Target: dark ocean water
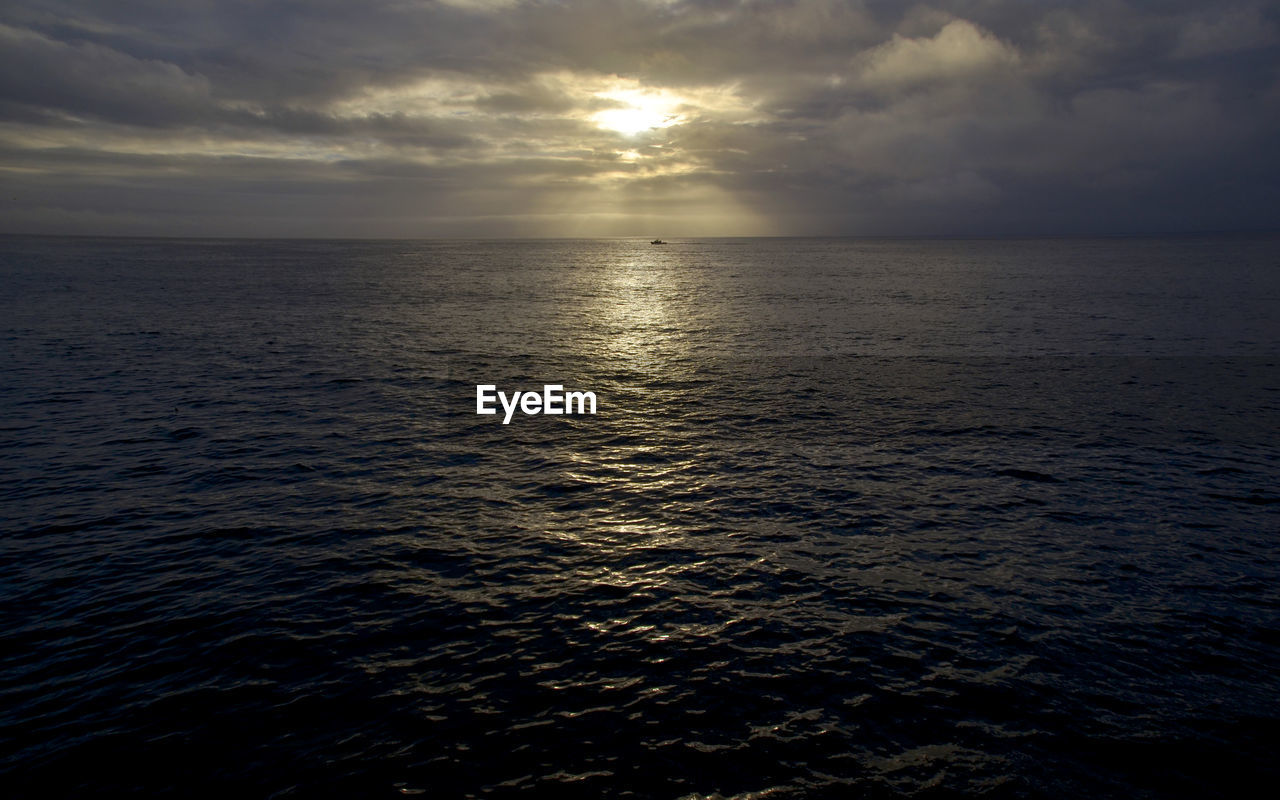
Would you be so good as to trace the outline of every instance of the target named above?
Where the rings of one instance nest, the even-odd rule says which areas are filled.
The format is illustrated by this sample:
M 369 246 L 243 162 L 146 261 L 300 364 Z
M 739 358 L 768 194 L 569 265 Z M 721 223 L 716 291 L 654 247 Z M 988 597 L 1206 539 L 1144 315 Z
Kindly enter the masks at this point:
M 69 240 L 0 238 L 0 610 L 0 793 L 13 797 L 152 796 L 442 798 L 1233 797 L 1280 774 L 1280 238 L 1226 238 L 986 241 L 800 240 L 434 242 Z M 476 383 L 511 391 L 556 383 L 598 394 L 596 416 L 476 416 Z

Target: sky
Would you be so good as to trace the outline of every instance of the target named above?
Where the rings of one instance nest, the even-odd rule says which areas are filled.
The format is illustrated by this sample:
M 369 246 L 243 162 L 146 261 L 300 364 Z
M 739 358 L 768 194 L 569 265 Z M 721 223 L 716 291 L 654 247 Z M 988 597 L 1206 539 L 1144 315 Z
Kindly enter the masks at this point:
M 1280 2 L 1256 0 L 944 0 L 922 3 L 855 0 L 291 0 L 7 0 L 0 8 L 0 232 L 196 236 L 445 237 L 835 235 L 1053 235 L 1276 230 L 1280 219 Z

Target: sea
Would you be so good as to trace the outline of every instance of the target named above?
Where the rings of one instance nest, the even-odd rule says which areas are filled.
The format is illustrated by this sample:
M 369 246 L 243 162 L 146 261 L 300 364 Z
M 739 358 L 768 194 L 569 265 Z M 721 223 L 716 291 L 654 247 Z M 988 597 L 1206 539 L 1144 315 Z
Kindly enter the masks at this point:
M 6 797 L 461 798 L 1229 798 L 1280 780 L 1280 236 L 1052 239 L 687 239 L 380 241 L 0 237 L 0 793 Z M 479 386 L 541 393 L 548 384 L 595 394 L 596 414 L 476 414 Z

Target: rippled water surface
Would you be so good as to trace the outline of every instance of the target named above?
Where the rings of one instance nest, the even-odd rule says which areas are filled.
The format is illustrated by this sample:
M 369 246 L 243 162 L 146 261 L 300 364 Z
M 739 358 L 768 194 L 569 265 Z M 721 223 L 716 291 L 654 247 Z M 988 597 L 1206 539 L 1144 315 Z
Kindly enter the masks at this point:
M 287 242 L 0 238 L 0 523 L 0 782 L 11 796 L 438 797 L 1236 797 L 1252 782 L 1280 780 L 1273 749 L 1280 738 L 1280 239 L 1254 238 L 967 241 L 778 240 L 451 242 Z M 476 416 L 477 383 L 512 391 L 554 383 L 597 393 L 596 416 Z

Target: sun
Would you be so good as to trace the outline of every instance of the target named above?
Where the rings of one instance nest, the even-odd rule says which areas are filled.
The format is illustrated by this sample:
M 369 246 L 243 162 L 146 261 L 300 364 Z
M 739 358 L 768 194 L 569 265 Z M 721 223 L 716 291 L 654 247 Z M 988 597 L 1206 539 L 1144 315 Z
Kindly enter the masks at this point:
M 679 123 L 684 120 L 677 110 L 682 103 L 679 99 L 664 91 L 628 89 L 618 89 L 613 91 L 597 93 L 596 97 L 614 102 L 615 106 L 595 113 L 592 118 L 598 127 L 629 136 L 633 136 L 652 129 L 665 128 Z

